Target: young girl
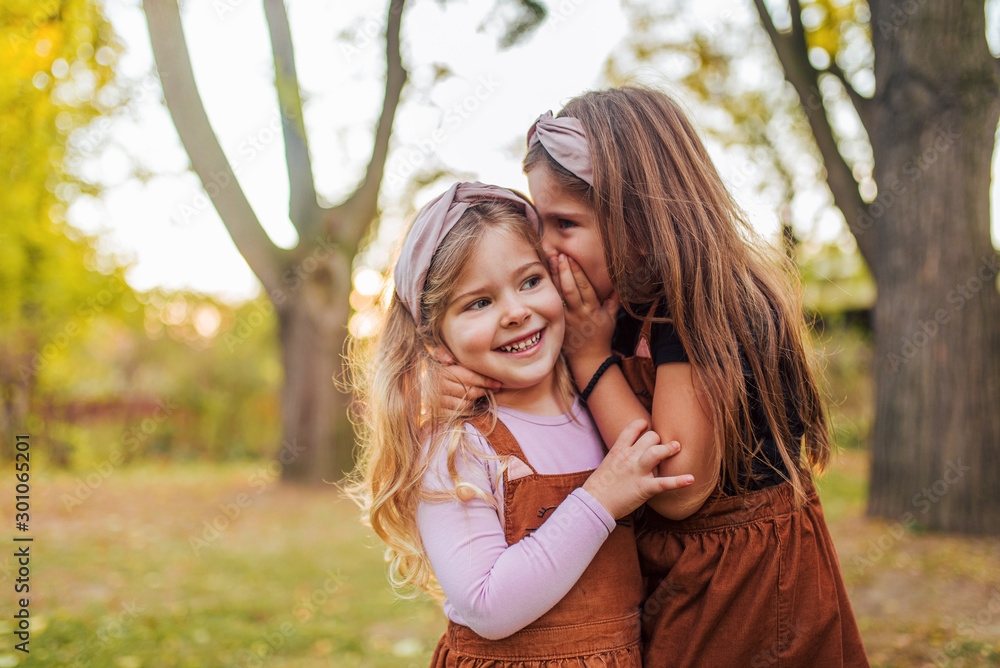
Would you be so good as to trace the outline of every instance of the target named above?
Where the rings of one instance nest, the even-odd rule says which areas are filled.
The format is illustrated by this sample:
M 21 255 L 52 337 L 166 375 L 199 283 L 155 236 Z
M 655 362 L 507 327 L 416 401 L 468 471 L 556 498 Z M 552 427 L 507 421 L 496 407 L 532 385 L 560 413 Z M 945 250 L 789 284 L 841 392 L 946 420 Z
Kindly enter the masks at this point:
M 557 118 L 543 114 L 529 132 L 525 167 L 533 200 L 544 224 L 543 242 L 566 305 L 566 353 L 573 376 L 605 440 L 613 440 L 629 420 L 647 418 L 663 440 L 679 440 L 684 450 L 659 466 L 661 474 L 691 473 L 698 483 L 651 499 L 637 529 L 641 566 L 648 585 L 643 617 L 644 666 L 868 666 L 811 475 L 827 463 L 830 449 L 828 427 L 789 262 L 760 242 L 725 188 L 699 138 L 677 105 L 662 93 L 635 87 L 587 93 L 569 102 Z M 456 370 L 451 375 L 472 386 L 488 379 Z
M 642 420 L 628 425 L 606 457 L 600 436 L 574 397 L 561 352 L 564 328 L 563 307 L 538 244 L 538 218 L 528 202 L 511 191 L 475 183 L 455 185 L 421 211 L 408 234 L 394 271 L 395 293 L 370 355 L 355 353 L 355 373 L 364 420 L 362 478 L 352 490 L 363 502 L 367 520 L 389 547 L 392 584 L 431 589 L 435 577 L 444 595 L 448 628 L 434 653 L 433 666 L 641 666 L 639 607 L 642 591 L 631 521 L 624 518 L 650 496 L 691 483 L 691 475 L 660 479 L 652 474 L 659 462 L 679 449 L 676 443 L 663 446 Z M 499 380 L 503 387 L 464 411 L 449 411 L 440 406 L 441 356 Z

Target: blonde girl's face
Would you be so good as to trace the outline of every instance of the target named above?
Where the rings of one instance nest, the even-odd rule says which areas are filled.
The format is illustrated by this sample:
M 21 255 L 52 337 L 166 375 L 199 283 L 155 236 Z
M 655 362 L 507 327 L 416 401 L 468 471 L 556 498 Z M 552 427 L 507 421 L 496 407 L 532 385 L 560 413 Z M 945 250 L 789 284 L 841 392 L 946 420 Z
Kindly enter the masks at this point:
M 516 391 L 520 401 L 531 401 L 533 389 L 542 396 L 555 391 L 554 370 L 564 338 L 564 318 L 561 298 L 533 247 L 517 234 L 491 229 L 481 240 L 454 288 L 441 324 L 441 337 L 458 363 L 476 372 L 500 381 L 503 387 L 496 397 L 500 405 L 511 405 L 503 400 L 508 391 Z
M 549 168 L 543 164 L 535 167 L 527 174 L 530 194 L 543 224 L 542 247 L 548 256 L 562 254 L 573 258 L 586 274 L 601 301 L 607 300 L 613 290 L 604 256 L 601 237 L 593 210 L 576 196 L 560 187 Z

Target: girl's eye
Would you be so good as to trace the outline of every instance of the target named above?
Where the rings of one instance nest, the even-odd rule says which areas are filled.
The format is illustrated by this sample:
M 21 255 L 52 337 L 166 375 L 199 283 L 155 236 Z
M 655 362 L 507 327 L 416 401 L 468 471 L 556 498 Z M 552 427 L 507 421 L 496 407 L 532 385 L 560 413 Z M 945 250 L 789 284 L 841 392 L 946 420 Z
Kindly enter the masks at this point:
M 530 289 L 536 287 L 542 280 L 541 276 L 536 275 L 529 278 L 523 283 L 522 287 L 526 289 Z
M 565 219 L 560 218 L 556 220 L 556 225 L 558 229 L 566 229 L 578 226 L 575 222 Z
M 487 299 L 479 299 L 467 305 L 467 310 L 479 310 L 486 307 L 489 303 Z

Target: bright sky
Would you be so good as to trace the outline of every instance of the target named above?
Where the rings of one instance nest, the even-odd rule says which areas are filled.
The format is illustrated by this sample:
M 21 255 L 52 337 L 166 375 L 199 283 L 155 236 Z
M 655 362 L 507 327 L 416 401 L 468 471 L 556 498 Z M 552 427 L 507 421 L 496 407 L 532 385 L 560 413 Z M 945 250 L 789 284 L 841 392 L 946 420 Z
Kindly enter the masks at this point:
M 520 169 L 525 131 L 541 111 L 558 110 L 567 99 L 602 84 L 600 76 L 607 55 L 625 38 L 627 25 L 617 0 L 552 0 L 548 19 L 523 45 L 500 52 L 495 32 L 478 29 L 494 10 L 494 0 L 439 3 L 410 1 L 404 16 L 403 54 L 411 76 L 394 126 L 393 145 L 383 184 L 384 229 L 376 256 L 385 258 L 408 214 L 397 203 L 407 176 L 415 169 L 444 166 L 467 178 L 528 190 Z M 106 12 L 128 48 L 119 68 L 121 75 L 138 83 L 139 95 L 111 126 L 111 145 L 87 164 L 87 173 L 110 186 L 100 202 L 84 198 L 70 208 L 68 220 L 88 232 L 101 231 L 109 249 L 135 264 L 127 276 L 135 288 L 185 287 L 237 300 L 257 294 L 258 285 L 188 165 L 153 71 L 148 31 L 138 0 L 106 0 Z M 279 245 L 294 246 L 297 237 L 287 217 L 288 191 L 268 35 L 260 1 L 200 0 L 184 3 L 183 20 L 199 89 L 211 122 L 249 200 L 271 238 Z M 306 119 L 317 189 L 325 203 L 336 203 L 357 184 L 370 155 L 372 135 L 383 93 L 385 1 L 289 0 L 288 5 L 300 82 L 306 99 Z M 716 157 L 717 164 L 761 232 L 775 229 L 775 205 L 739 188 L 741 178 Z M 702 20 L 711 21 L 713 14 L 745 14 L 745 3 L 734 0 L 707 0 L 695 4 Z M 433 63 L 444 64 L 454 76 L 432 87 Z M 646 67 L 639 74 L 647 83 L 669 84 L 664 75 Z M 134 166 L 153 174 L 143 181 L 133 177 Z M 419 206 L 437 193 L 425 192 L 418 199 Z

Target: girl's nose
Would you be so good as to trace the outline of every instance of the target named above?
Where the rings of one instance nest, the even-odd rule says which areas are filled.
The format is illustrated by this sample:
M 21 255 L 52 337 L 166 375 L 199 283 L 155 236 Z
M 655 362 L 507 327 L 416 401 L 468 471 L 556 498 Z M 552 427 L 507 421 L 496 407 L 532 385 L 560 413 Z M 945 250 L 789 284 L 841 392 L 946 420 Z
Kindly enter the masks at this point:
M 518 299 L 511 299 L 508 303 L 504 313 L 504 326 L 515 326 L 523 324 L 531 315 L 531 309 L 522 301 Z

